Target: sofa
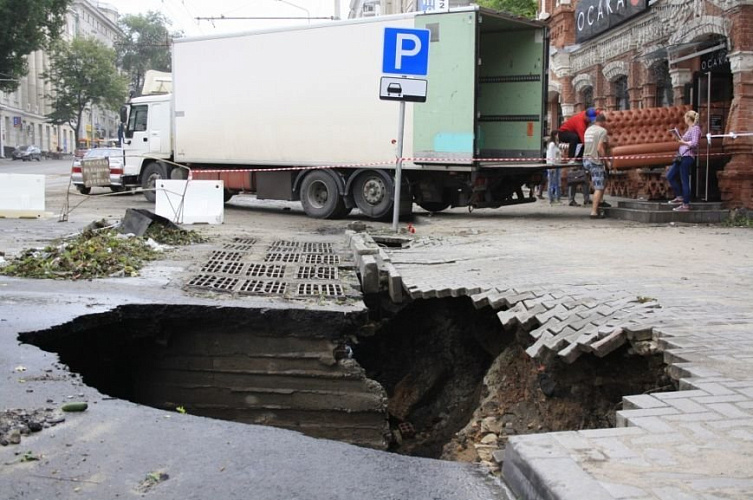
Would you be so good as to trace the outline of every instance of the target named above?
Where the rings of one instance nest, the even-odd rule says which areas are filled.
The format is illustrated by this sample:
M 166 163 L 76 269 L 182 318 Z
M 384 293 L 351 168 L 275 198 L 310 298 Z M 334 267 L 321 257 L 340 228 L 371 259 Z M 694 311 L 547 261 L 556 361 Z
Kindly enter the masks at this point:
M 684 121 L 684 115 L 692 106 L 685 105 L 670 107 L 648 108 L 605 112 L 611 150 L 610 155 L 615 157 L 611 167 L 616 170 L 621 170 L 670 165 L 677 151 L 679 146 L 669 129 L 676 128 L 682 133 L 687 127 Z M 707 140 L 704 135 L 699 145 L 699 156 L 704 158 L 707 148 Z M 723 151 L 721 141 L 712 141 L 711 153 L 719 153 Z

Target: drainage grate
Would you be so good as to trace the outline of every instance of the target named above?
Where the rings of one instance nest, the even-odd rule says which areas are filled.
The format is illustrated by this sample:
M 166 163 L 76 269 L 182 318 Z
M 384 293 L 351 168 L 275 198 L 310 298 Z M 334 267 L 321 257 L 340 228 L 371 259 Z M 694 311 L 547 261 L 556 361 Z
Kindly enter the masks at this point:
M 284 294 L 287 288 L 287 282 L 279 281 L 248 280 L 243 282 L 239 288 L 239 293 L 256 294 Z
M 238 278 L 226 277 L 210 275 L 198 275 L 189 281 L 188 286 L 219 291 L 231 291 L 238 284 L 239 280 Z
M 257 242 L 257 238 L 234 238 L 231 243 L 226 243 L 223 247 L 224 249 L 229 250 L 247 251 L 252 249 Z
M 216 261 L 210 261 L 201 268 L 201 272 L 210 273 L 215 273 L 234 274 L 232 275 L 240 274 L 244 264 L 238 262 Z
M 336 265 L 340 264 L 340 259 L 339 255 L 327 255 L 313 254 L 304 255 L 304 264 L 317 264 L 332 265 Z
M 209 258 L 210 261 L 216 260 L 231 261 L 240 261 L 243 256 L 243 252 L 225 251 L 213 251 Z
M 297 262 L 301 259 L 301 254 L 297 253 L 267 253 L 264 258 L 264 262 L 281 262 L 290 263 Z
M 297 294 L 303 296 L 322 296 L 333 297 L 344 296 L 342 285 L 329 283 L 302 283 L 298 285 Z
M 330 254 L 334 253 L 333 248 L 331 243 L 321 243 L 309 242 L 305 242 L 300 244 L 300 251 L 303 253 L 317 253 Z
M 299 242 L 283 240 L 277 240 L 270 244 L 268 250 L 272 252 L 280 252 L 293 251 L 298 249 L 300 245 Z
M 248 277 L 257 277 L 280 278 L 284 276 L 286 266 L 282 265 L 251 264 L 245 275 Z
M 333 280 L 338 279 L 338 271 L 336 267 L 322 266 L 302 266 L 297 270 L 296 277 L 298 279 L 310 279 Z

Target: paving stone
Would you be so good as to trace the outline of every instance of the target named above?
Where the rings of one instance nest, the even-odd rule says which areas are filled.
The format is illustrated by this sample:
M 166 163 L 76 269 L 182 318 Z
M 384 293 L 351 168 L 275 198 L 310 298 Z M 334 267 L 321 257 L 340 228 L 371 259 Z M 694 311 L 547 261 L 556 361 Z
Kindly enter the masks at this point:
M 632 395 L 623 397 L 623 410 L 640 409 L 648 409 L 662 407 L 667 407 L 667 404 L 663 401 L 651 395 L 645 394 L 643 395 Z

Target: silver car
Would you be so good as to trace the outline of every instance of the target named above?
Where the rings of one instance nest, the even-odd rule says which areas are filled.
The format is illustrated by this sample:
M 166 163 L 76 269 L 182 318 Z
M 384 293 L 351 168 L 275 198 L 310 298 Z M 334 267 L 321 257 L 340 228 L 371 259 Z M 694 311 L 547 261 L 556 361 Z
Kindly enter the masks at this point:
M 30 161 L 36 159 L 37 161 L 41 161 L 41 151 L 39 147 L 32 145 L 23 145 L 15 148 L 12 154 L 13 161 L 14 160 Z
M 82 158 L 74 158 L 71 170 L 71 182 L 80 193 L 87 195 L 91 192 L 91 188 L 84 185 L 83 177 L 81 167 L 81 161 L 84 159 L 101 158 L 107 158 L 109 162 L 110 176 L 110 184 L 109 188 L 114 192 L 120 192 L 124 190 L 122 182 L 122 178 L 124 163 L 124 154 L 122 148 L 95 148 L 87 151 Z

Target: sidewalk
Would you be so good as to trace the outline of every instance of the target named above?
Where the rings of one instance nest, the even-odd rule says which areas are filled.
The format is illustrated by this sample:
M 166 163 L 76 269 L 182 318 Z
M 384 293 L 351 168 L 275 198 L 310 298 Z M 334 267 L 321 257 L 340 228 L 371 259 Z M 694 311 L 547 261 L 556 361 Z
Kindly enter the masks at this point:
M 526 208 L 484 213 L 471 219 L 458 211 L 418 219 L 416 239 L 409 249 L 386 249 L 412 298 L 470 295 L 479 307 L 488 305 L 528 318 L 540 313 L 544 324 L 549 308 L 569 298 L 596 305 L 613 300 L 615 296 L 655 298 L 661 307 L 641 319 L 663 351 L 671 375 L 679 381 L 680 392 L 627 396 L 618 415 L 618 428 L 510 437 L 502 466 L 505 480 L 522 498 L 596 499 L 750 498 L 753 494 L 753 301 L 751 253 L 753 233 L 750 229 L 681 225 L 646 225 L 610 220 L 586 221 L 583 208 L 538 206 L 533 217 L 521 217 Z M 553 355 L 571 355 L 574 339 L 565 347 L 558 341 Z M 598 327 L 583 320 L 570 339 L 585 333 L 583 322 L 594 331 Z M 537 341 L 539 349 L 529 349 L 529 355 L 544 354 L 548 346 Z M 564 318 L 552 337 L 570 325 Z M 456 231 L 448 231 L 446 221 L 452 221 Z M 503 323 L 512 313 L 500 312 Z M 606 314 L 617 316 L 620 307 Z

